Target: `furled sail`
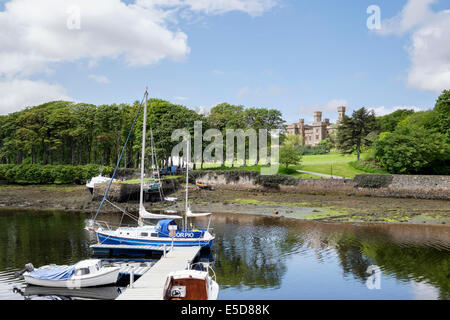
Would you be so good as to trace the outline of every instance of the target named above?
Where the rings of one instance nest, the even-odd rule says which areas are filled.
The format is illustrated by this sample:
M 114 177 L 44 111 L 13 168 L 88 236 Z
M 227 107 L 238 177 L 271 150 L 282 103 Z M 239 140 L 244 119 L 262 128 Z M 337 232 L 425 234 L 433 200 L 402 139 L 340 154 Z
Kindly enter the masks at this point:
M 150 213 L 142 206 L 140 206 L 139 213 L 140 218 L 147 219 L 182 219 L 182 217 L 180 216 L 174 215 L 170 215 L 156 214 Z
M 193 213 L 189 207 L 188 208 L 186 212 L 186 216 L 189 217 L 203 217 L 212 215 L 212 213 Z

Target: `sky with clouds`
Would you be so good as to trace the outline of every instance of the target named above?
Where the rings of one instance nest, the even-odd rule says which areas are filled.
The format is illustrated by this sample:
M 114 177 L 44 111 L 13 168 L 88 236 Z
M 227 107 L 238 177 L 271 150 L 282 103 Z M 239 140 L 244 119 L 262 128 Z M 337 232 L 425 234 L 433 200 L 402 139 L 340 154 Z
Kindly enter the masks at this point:
M 372 108 L 380 115 L 402 108 L 424 110 L 432 108 L 439 93 L 450 86 L 450 2 L 443 0 L 308 1 L 304 0 L 0 0 L 0 115 L 48 101 L 60 99 L 98 104 L 129 103 L 141 99 L 146 86 L 150 88 L 150 96 L 169 100 L 205 112 L 217 103 L 226 102 L 253 107 L 268 107 L 280 109 L 288 123 L 303 118 L 310 122 L 314 111 L 324 111 L 324 117 L 336 120 L 338 106 L 346 105 L 350 111 L 363 106 Z M 369 30 L 367 7 L 375 4 L 380 8 L 381 29 Z

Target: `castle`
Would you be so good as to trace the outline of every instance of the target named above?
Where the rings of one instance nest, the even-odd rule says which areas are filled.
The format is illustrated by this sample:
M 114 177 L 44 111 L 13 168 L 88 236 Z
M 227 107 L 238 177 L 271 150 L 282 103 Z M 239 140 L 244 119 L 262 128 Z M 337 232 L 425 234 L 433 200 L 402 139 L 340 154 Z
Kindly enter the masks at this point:
M 295 123 L 291 125 L 287 126 L 287 134 L 292 135 L 299 135 L 303 137 L 303 145 L 315 146 L 330 136 L 330 135 L 342 121 L 345 115 L 346 107 L 342 106 L 338 108 L 338 120 L 336 125 L 331 124 L 329 119 L 322 120 L 322 111 L 314 112 L 314 123 L 311 125 L 305 125 L 304 119 L 300 119 L 299 123 Z

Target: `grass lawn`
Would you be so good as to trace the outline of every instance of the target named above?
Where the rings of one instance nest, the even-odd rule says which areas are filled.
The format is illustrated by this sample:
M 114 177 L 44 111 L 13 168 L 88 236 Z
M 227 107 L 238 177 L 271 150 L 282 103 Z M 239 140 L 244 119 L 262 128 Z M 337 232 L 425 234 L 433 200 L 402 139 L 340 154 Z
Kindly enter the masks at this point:
M 301 165 L 294 167 L 295 169 L 337 176 L 351 178 L 358 174 L 365 174 L 366 172 L 354 168 L 348 163 L 356 161 L 356 155 L 342 155 L 339 153 L 328 153 L 330 154 L 318 155 L 303 155 Z
M 204 170 L 239 170 L 256 171 L 260 172 L 261 168 L 266 167 L 261 165 L 248 166 L 244 167 L 240 166 L 236 166 L 233 168 L 230 166 L 232 165 L 223 167 L 217 164 L 204 164 Z M 278 173 L 279 174 L 290 175 L 294 177 L 299 178 L 307 179 L 310 178 L 319 179 L 322 177 L 309 174 L 301 173 L 297 172 L 295 168 L 290 166 L 288 170 L 287 171 L 285 167 L 281 166 L 280 167 Z
M 354 167 L 349 164 L 356 161 L 356 155 L 343 155 L 337 152 L 331 152 L 331 153 L 320 155 L 306 155 L 302 156 L 302 160 L 300 166 L 290 166 L 288 170 L 283 166 L 280 166 L 278 174 L 286 174 L 298 178 L 305 178 L 303 179 L 311 178 L 320 179 L 320 176 L 297 172 L 296 170 L 300 170 L 348 178 L 353 178 L 358 174 L 367 174 L 368 172 L 354 168 Z M 265 166 L 258 165 L 243 167 L 236 164 L 234 168 L 231 167 L 231 163 L 226 163 L 225 167 L 220 166 L 220 164 L 204 164 L 203 169 L 206 170 L 243 170 L 256 171 L 260 172 L 260 169 Z M 377 173 L 387 173 L 382 171 L 377 171 Z M 364 159 L 363 154 L 360 158 Z

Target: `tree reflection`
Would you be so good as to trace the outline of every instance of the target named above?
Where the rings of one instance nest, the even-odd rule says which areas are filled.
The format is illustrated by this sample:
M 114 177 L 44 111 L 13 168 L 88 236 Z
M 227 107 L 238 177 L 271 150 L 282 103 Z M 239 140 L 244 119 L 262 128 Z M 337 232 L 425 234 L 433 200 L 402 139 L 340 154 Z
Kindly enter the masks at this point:
M 89 248 L 88 235 L 84 228 L 84 216 L 77 214 L 70 214 L 58 212 L 33 212 L 27 211 L 26 213 L 9 211 L 0 213 L 0 227 L 2 231 L 0 234 L 0 268 L 22 268 L 26 263 L 31 262 L 36 266 L 54 263 L 57 264 L 67 264 L 75 262 L 85 258 L 89 255 Z
M 299 247 L 303 244 L 299 240 L 298 234 L 285 226 L 275 224 L 273 219 L 261 217 L 246 217 L 242 220 L 232 217 L 228 217 L 219 221 L 215 220 L 217 238 L 214 246 L 216 273 L 222 288 L 231 287 L 242 289 L 247 288 L 279 288 L 283 277 L 287 270 L 285 262 L 287 254 L 293 251 L 294 247 Z

